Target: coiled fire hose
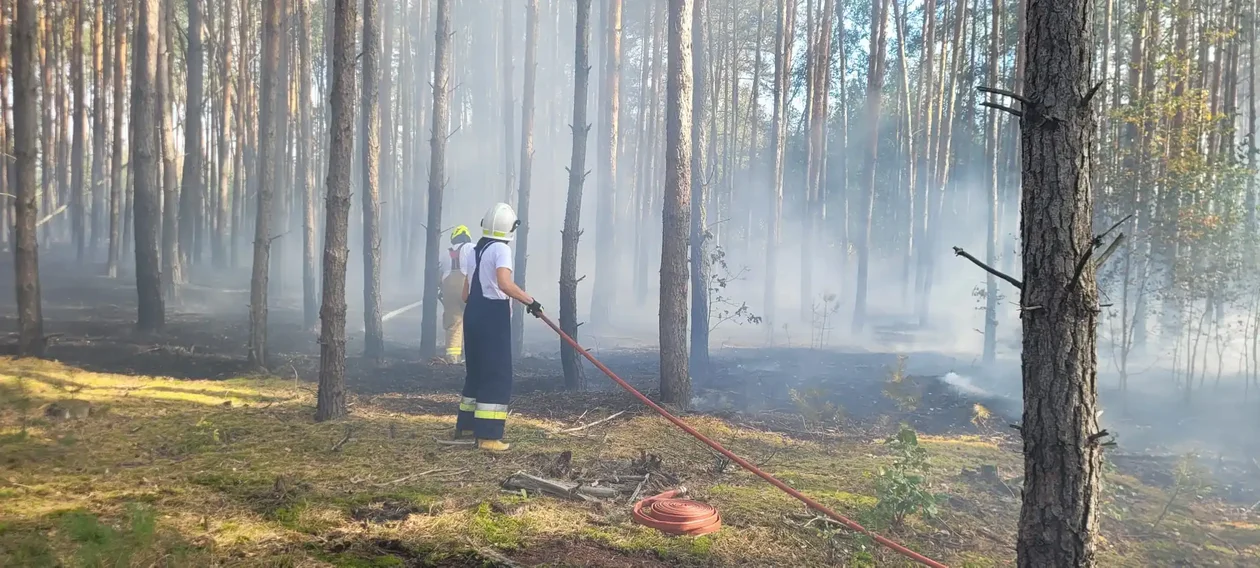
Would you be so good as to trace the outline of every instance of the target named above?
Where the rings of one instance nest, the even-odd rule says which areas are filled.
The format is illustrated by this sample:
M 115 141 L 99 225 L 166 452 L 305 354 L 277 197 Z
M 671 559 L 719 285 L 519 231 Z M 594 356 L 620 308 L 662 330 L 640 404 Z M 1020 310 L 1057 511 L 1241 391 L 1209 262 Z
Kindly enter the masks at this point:
M 931 568 L 949 568 L 945 565 L 922 555 L 896 542 L 872 532 L 854 521 L 843 516 L 796 490 L 710 439 L 648 398 L 617 375 L 593 356 L 545 315 L 540 313 L 536 316 L 545 323 L 566 342 L 622 388 L 663 417 L 689 434 L 751 473 L 763 479 L 806 505 L 811 509 L 822 513 L 850 529 L 867 535 L 880 544 L 906 557 Z M 656 499 L 668 499 L 665 495 L 673 496 L 671 492 L 646 500 L 635 506 L 636 521 L 643 506 Z M 669 512 L 670 507 L 658 501 L 662 508 Z M 699 503 L 684 501 L 676 501 L 699 505 Z M 654 505 L 649 511 L 656 511 Z
M 684 493 L 684 488 L 666 492 L 638 502 L 633 507 L 632 514 L 635 521 L 642 525 L 659 530 L 668 534 L 696 536 L 715 532 L 721 528 L 721 519 L 716 509 L 709 505 L 695 501 L 673 498 Z

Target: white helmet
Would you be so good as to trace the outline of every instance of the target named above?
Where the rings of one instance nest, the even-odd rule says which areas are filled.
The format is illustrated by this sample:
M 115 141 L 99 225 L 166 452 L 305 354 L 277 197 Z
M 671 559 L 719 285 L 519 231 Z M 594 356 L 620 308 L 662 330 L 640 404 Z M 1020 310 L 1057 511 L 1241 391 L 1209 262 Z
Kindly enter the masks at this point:
M 506 242 L 510 242 L 514 238 L 514 233 L 520 223 L 516 214 L 510 205 L 500 202 L 492 206 L 485 214 L 481 222 L 484 237 L 490 238 Z

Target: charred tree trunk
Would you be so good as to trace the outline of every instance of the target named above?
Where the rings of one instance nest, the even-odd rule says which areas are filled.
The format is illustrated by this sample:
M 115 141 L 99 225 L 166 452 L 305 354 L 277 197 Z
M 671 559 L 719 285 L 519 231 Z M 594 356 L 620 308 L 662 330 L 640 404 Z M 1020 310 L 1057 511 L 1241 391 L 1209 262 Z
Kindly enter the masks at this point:
M 71 160 L 71 181 L 70 185 L 71 201 L 70 211 L 71 215 L 72 234 L 78 262 L 83 263 L 86 250 L 86 217 L 85 194 L 88 189 L 85 185 L 85 170 L 87 126 L 85 90 L 85 72 L 83 62 L 83 24 L 86 19 L 87 0 L 77 0 L 74 7 L 76 11 L 72 21 L 71 36 L 72 46 L 70 66 L 74 109 Z
M 438 251 L 441 245 L 441 224 L 443 194 L 445 183 L 445 152 L 450 120 L 450 74 L 451 0 L 437 0 L 434 55 L 435 71 L 432 84 L 433 92 L 433 119 L 429 170 L 428 205 L 424 259 L 424 292 L 422 310 L 421 348 L 423 356 L 432 358 L 436 353 L 437 329 L 437 312 L 439 281 Z
M 272 238 L 271 231 L 273 197 L 277 184 L 275 162 L 280 159 L 276 133 L 280 107 L 280 94 L 284 91 L 279 75 L 282 32 L 281 22 L 284 0 L 266 0 L 263 6 L 263 37 L 261 59 L 261 96 L 258 121 L 261 127 L 258 143 L 260 150 L 257 162 L 259 180 L 258 184 L 250 303 L 250 331 L 248 355 L 250 363 L 260 367 L 266 366 L 268 356 L 267 345 L 268 286 Z
M 36 177 L 37 153 L 37 84 L 35 75 L 38 22 L 34 0 L 17 0 L 14 21 L 12 40 L 14 101 L 14 141 L 16 174 L 15 265 L 18 330 L 18 355 L 43 357 L 45 345 L 43 334 L 42 308 L 39 285 L 38 250 L 36 227 L 38 212 Z
M 125 97 L 125 82 L 127 62 L 127 1 L 115 0 L 113 97 L 114 103 L 112 120 L 113 124 L 109 210 L 109 245 L 106 273 L 111 278 L 116 278 L 121 255 L 123 236 L 122 202 L 125 185 L 135 179 L 135 161 L 131 162 L 130 172 L 124 182 L 123 165 L 124 150 L 123 143 L 123 120 L 126 112 Z
M 861 332 L 865 323 L 867 301 L 870 245 L 877 190 L 877 175 L 879 131 L 884 70 L 885 40 L 885 28 L 888 0 L 873 0 L 872 4 L 870 40 L 865 119 L 867 123 L 868 147 L 863 182 L 866 188 L 861 211 L 862 225 L 857 248 L 858 258 L 855 304 L 852 321 L 852 332 Z
M 184 128 L 184 154 L 179 216 L 180 220 L 179 248 L 182 259 L 191 263 L 200 258 L 200 244 L 196 239 L 198 226 L 202 221 L 204 199 L 202 174 L 203 168 L 203 129 L 202 125 L 205 69 L 200 0 L 188 0 L 187 5 L 189 20 L 187 38 L 187 83 Z
M 304 329 L 319 330 L 318 276 L 316 263 L 317 233 L 317 209 L 313 159 L 314 139 L 311 107 L 308 103 L 311 99 L 312 66 L 311 33 L 311 10 L 308 0 L 301 0 L 299 4 L 301 30 L 298 39 L 299 44 L 301 99 L 304 103 L 299 106 L 301 137 L 298 143 L 298 172 L 301 177 L 303 202 L 303 300 Z
M 605 31 L 603 82 L 601 98 L 600 160 L 595 263 L 595 285 L 591 300 L 591 319 L 594 326 L 603 326 L 607 324 L 616 293 L 618 274 L 618 255 L 616 251 L 616 233 L 618 193 L 618 153 L 620 114 L 620 81 L 622 61 L 622 0 L 607 0 L 606 5 L 608 26 Z
M 691 314 L 689 362 L 691 371 L 703 377 L 710 372 L 709 351 L 709 287 L 710 269 L 707 246 L 706 205 L 707 198 L 706 176 L 705 145 L 708 136 L 717 136 L 717 132 L 707 132 L 704 117 L 708 84 L 706 75 L 708 66 L 708 12 L 706 0 L 693 0 L 691 28 L 692 40 L 692 73 L 693 77 L 691 128 L 690 183 L 690 257 Z M 711 106 L 709 112 L 716 112 Z
M 529 213 L 529 204 L 532 180 L 532 170 L 534 150 L 535 92 L 537 69 L 537 53 L 539 10 L 538 0 L 527 0 L 525 59 L 522 98 L 519 189 L 517 193 L 517 212 L 519 218 L 527 218 Z M 529 228 L 526 222 L 517 231 L 514 265 L 514 279 L 517 285 L 523 287 L 525 282 Z M 512 331 L 513 343 L 513 357 L 519 357 L 523 349 L 523 306 L 519 303 L 513 303 Z
M 662 401 L 686 408 L 690 401 L 691 391 L 687 345 L 688 230 L 690 222 L 691 166 L 692 83 L 691 30 L 693 23 L 693 0 L 668 0 L 668 63 L 667 78 L 665 178 L 663 210 L 659 327 L 660 348 L 660 389 Z
M 562 242 L 560 278 L 560 326 L 570 337 L 577 338 L 577 261 L 578 243 L 582 232 L 579 225 L 583 185 L 586 174 L 586 148 L 590 125 L 587 121 L 587 109 L 589 74 L 590 68 L 589 59 L 591 0 L 577 0 L 575 34 L 575 80 L 572 130 L 572 149 Z M 585 379 L 578 352 L 565 342 L 561 341 L 562 362 L 566 388 L 575 391 L 585 390 Z
M 1089 182 L 1089 150 L 1096 123 L 1090 108 L 1092 49 L 1087 0 L 1068 0 L 1054 4 L 1034 1 L 1028 5 L 1026 46 L 1027 64 L 1023 93 L 1030 101 L 1021 120 L 1023 175 L 1021 238 L 1023 273 L 1022 305 L 1024 410 L 1022 431 L 1025 461 L 1024 499 L 1020 517 L 1017 559 L 1020 567 L 1086 567 L 1095 565 L 1095 538 L 1098 528 L 1101 458 L 1096 399 L 1096 341 L 1098 298 L 1092 243 L 1093 194 Z
M 350 205 L 351 163 L 353 159 L 354 113 L 356 0 L 336 0 L 330 108 L 330 133 L 328 174 L 326 180 L 326 220 L 324 245 L 320 343 L 321 347 L 319 384 L 315 421 L 325 421 L 341 418 L 347 414 L 345 387 L 346 265 L 349 252 L 347 239 Z
M 381 310 L 380 277 L 381 244 L 380 229 L 380 113 L 378 85 L 381 75 L 381 18 L 378 0 L 363 0 L 363 44 L 362 63 L 363 67 L 361 96 L 363 111 L 361 128 L 366 137 L 361 143 L 363 166 L 362 206 L 364 233 L 363 241 L 365 357 L 379 365 L 384 355 L 383 328 Z M 390 73 L 387 62 L 385 72 Z
M 159 27 L 162 23 L 159 0 L 140 0 L 136 23 L 132 77 L 132 117 L 130 123 L 129 139 L 131 146 L 129 162 L 134 185 L 134 217 L 135 263 L 138 299 L 137 330 L 143 332 L 156 332 L 164 326 L 164 306 L 159 248 L 159 234 L 161 222 L 161 189 L 158 171 L 158 130 L 156 93 Z

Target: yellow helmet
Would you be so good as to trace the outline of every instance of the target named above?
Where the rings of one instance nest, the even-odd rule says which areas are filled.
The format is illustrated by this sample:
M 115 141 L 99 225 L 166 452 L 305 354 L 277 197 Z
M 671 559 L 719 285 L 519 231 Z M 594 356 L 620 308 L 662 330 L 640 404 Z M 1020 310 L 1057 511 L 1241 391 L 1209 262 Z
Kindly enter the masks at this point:
M 457 225 L 452 231 L 450 239 L 452 243 L 465 242 L 471 242 L 471 235 L 469 229 L 464 225 Z

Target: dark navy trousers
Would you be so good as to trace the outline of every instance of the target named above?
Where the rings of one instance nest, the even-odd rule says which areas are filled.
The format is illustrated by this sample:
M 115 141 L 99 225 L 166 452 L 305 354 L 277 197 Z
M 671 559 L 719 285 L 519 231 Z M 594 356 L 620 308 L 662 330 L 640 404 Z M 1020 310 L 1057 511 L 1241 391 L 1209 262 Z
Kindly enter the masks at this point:
M 475 249 L 475 266 L 470 284 L 468 301 L 465 306 L 463 323 L 466 376 L 456 427 L 461 431 L 473 430 L 477 439 L 498 440 L 503 438 L 512 387 L 513 373 L 511 353 L 510 300 L 486 298 L 481 289 L 480 261 L 483 251 L 491 242 L 480 242 Z

